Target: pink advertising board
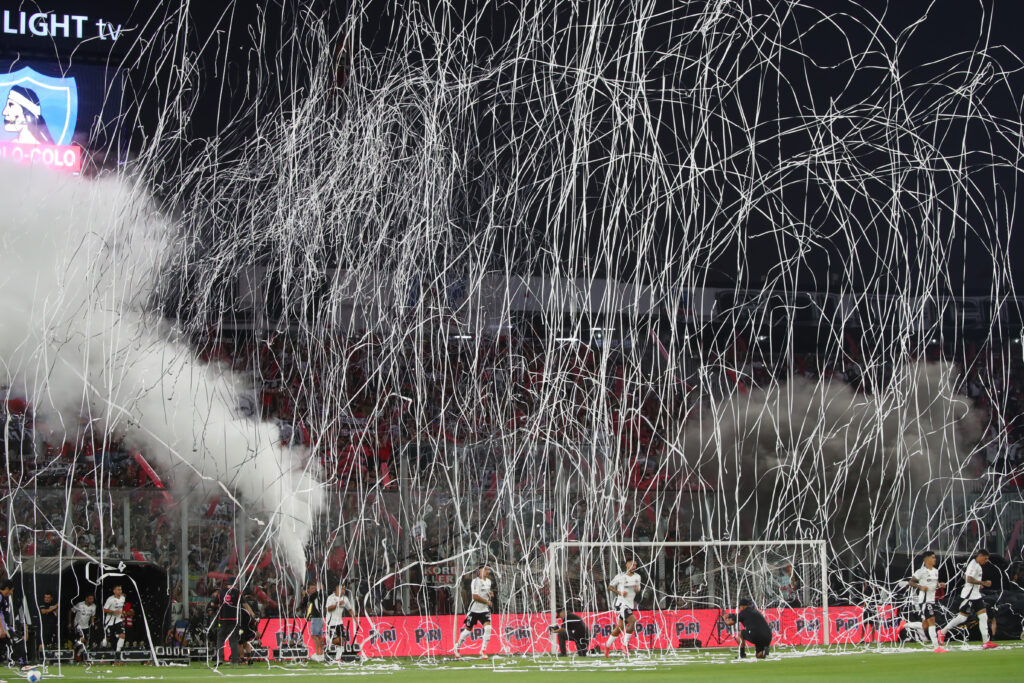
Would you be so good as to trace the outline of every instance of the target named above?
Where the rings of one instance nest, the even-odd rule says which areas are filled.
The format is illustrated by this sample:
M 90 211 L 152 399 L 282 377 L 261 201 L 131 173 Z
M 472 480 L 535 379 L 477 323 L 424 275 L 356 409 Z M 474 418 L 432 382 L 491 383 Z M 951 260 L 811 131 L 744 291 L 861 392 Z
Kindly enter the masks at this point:
M 364 653 L 372 657 L 437 655 L 451 653 L 463 621 L 460 615 L 439 616 L 398 616 L 373 618 L 372 622 L 376 635 L 364 643 Z M 721 622 L 722 611 L 716 610 L 678 610 L 674 611 L 642 611 L 629 649 L 665 649 L 678 647 L 680 639 L 696 640 L 704 647 L 733 646 L 736 642 Z M 549 653 L 553 650 L 547 627 L 553 622 L 549 614 L 497 614 L 492 617 L 492 635 L 488 649 L 489 653 Z M 859 642 L 867 636 L 873 641 L 892 642 L 902 621 L 892 608 L 883 608 L 875 622 L 878 626 L 877 633 L 865 632 L 862 622 L 863 609 L 859 607 L 834 607 L 829 609 L 830 643 L 837 644 Z M 763 610 L 775 633 L 774 646 L 822 644 L 822 608 L 790 609 Z M 305 619 L 271 619 L 261 622 L 262 644 L 272 649 L 289 640 L 289 633 L 295 634 L 311 648 L 312 642 Z M 599 638 L 606 638 L 613 626 L 614 614 L 610 612 L 580 614 Z M 482 641 L 483 628 L 477 627 L 464 647 L 463 654 L 477 654 Z M 371 620 L 360 618 L 358 640 L 363 641 L 370 632 Z

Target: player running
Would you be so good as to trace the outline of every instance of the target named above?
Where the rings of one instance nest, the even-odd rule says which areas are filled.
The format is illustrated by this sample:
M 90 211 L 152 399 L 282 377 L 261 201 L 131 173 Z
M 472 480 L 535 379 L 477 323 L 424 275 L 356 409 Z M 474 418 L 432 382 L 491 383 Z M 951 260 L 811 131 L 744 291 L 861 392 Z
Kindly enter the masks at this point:
M 636 572 L 637 562 L 631 559 L 626 562 L 625 571 L 615 576 L 610 583 L 609 590 L 617 594 L 612 608 L 617 614 L 616 625 L 605 644 L 605 657 L 609 657 L 614 644 L 620 633 L 623 634 L 622 639 L 623 648 L 628 654 L 628 646 L 636 624 L 637 618 L 634 612 L 636 594 L 641 590 L 641 578 Z
M 483 624 L 483 639 L 480 653 L 481 659 L 487 659 L 487 648 L 491 635 L 491 611 L 494 594 L 490 576 L 490 569 L 486 565 L 481 568 L 471 584 L 471 603 L 467 614 L 464 620 L 463 628 L 453 654 L 457 658 L 461 657 L 460 650 L 476 624 Z
M 992 581 L 983 579 L 983 566 L 988 562 L 989 554 L 987 550 L 980 549 L 968 564 L 964 573 L 965 584 L 961 590 L 961 601 L 958 615 L 939 631 L 938 642 L 943 645 L 945 637 L 951 629 L 955 628 L 966 622 L 972 610 L 977 617 L 979 629 L 983 640 L 982 648 L 989 649 L 996 648 L 997 644 L 991 641 L 988 625 L 988 617 L 985 603 L 981 597 L 981 587 L 991 587 Z
M 921 630 L 927 632 L 935 653 L 944 653 L 948 651 L 941 646 L 937 635 L 935 619 L 935 600 L 937 589 L 945 587 L 946 584 L 938 581 L 938 571 L 936 567 L 937 558 L 934 552 L 926 551 L 922 559 L 922 566 L 914 572 L 908 583 L 916 592 L 914 599 L 920 621 Z
M 70 613 L 71 619 L 71 630 L 74 640 L 74 649 L 76 661 L 81 661 L 89 659 L 88 646 L 90 632 L 94 624 L 97 607 L 93 595 L 89 594 L 82 601 L 73 605 Z
M 111 639 L 116 638 L 115 652 L 121 652 L 125 641 L 124 609 L 125 599 L 121 585 L 114 585 L 112 594 L 108 597 L 103 606 L 104 635 L 101 644 L 104 649 L 109 647 Z

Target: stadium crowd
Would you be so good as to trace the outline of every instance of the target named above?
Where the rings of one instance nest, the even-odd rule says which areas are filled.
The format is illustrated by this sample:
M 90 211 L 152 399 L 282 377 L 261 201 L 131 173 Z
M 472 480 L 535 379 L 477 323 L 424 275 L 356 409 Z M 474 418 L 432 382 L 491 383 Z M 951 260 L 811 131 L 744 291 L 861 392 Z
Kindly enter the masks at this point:
M 318 525 L 310 544 L 310 578 L 327 569 L 360 585 L 359 594 L 377 593 L 365 604 L 394 613 L 445 612 L 455 604 L 448 585 L 421 594 L 417 589 L 406 604 L 389 591 L 394 581 L 372 588 L 373 562 L 391 565 L 416 555 L 432 561 L 450 555 L 457 545 L 450 498 L 434 490 L 424 501 L 424 515 L 413 521 L 396 519 L 401 475 L 410 479 L 429 474 L 442 452 L 472 453 L 476 464 L 470 484 L 479 495 L 493 497 L 507 484 L 525 495 L 543 481 L 552 481 L 557 463 L 552 458 L 522 459 L 516 471 L 503 471 L 495 439 L 538 419 L 568 442 L 594 439 L 586 407 L 597 392 L 608 402 L 611 427 L 629 461 L 628 480 L 634 490 L 686 489 L 687 483 L 661 468 L 668 437 L 685 415 L 682 405 L 700 399 L 696 376 L 680 378 L 664 396 L 650 390 L 635 391 L 621 347 L 602 358 L 601 349 L 579 343 L 553 350 L 536 340 L 512 344 L 506 337 L 478 347 L 460 342 L 424 344 L 419 356 L 430 361 L 424 371 L 413 374 L 410 348 L 386 356 L 399 383 L 393 392 L 374 370 L 386 353 L 365 339 L 334 339 L 335 347 L 312 349 L 282 334 L 257 342 L 250 336 L 215 334 L 193 340 L 203 360 L 226 365 L 252 381 L 253 392 L 240 400 L 240 414 L 278 423 L 283 443 L 311 447 L 333 487 L 335 523 Z M 183 474 L 158 466 L 86 415 L 69 435 L 10 388 L 4 387 L 2 412 L 8 488 L 31 503 L 32 514 L 12 524 L 6 506 L 0 530 L 5 556 L 102 555 L 149 561 L 167 568 L 177 611 L 186 590 L 193 613 L 202 613 L 222 579 L 239 570 L 239 555 L 257 558 L 250 574 L 255 598 L 264 616 L 285 615 L 297 599 L 256 529 L 240 532 L 235 508 L 227 499 L 192 496 L 179 505 L 172 493 Z M 960 385 L 962 393 L 990 415 L 989 436 L 1004 429 L 1008 440 L 989 439 L 979 464 L 1003 472 L 1020 471 L 1024 460 L 1024 363 L 1008 350 L 974 354 Z M 856 353 L 828 361 L 813 354 L 797 354 L 790 362 L 769 362 L 739 348 L 734 380 L 756 388 L 793 375 L 842 381 L 861 391 L 871 391 Z M 513 562 L 523 558 L 522 538 L 505 534 L 501 522 L 493 522 L 481 534 L 493 542 L 496 554 Z M 637 524 L 623 531 L 625 538 L 653 539 L 653 519 L 637 509 Z M 565 408 L 550 416 L 544 408 L 545 391 L 556 391 Z M 550 525 L 550 501 L 530 510 L 540 526 Z M 187 505 L 187 549 L 181 549 L 181 505 Z M 686 529 L 670 526 L 666 540 L 686 540 Z M 347 518 L 362 522 L 340 534 L 333 532 Z M 355 535 L 363 552 L 352 551 Z M 1024 487 L 1024 476 L 1009 480 Z

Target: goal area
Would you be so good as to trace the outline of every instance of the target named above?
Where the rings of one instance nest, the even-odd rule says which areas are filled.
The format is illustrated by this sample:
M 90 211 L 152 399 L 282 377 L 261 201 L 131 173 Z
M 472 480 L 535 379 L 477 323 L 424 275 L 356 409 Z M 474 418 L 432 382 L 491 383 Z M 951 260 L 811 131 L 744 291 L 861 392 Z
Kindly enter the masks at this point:
M 772 626 L 775 646 L 809 646 L 830 644 L 830 628 L 826 541 L 814 540 L 651 542 L 555 542 L 549 547 L 548 582 L 549 608 L 553 618 L 561 607 L 582 616 L 601 646 L 615 624 L 614 599 L 609 584 L 615 575 L 625 570 L 627 560 L 635 560 L 642 587 L 636 598 L 637 623 L 629 649 L 660 651 L 691 647 L 734 646 L 736 632 L 724 623 L 724 615 L 736 611 L 740 599 L 749 598 Z

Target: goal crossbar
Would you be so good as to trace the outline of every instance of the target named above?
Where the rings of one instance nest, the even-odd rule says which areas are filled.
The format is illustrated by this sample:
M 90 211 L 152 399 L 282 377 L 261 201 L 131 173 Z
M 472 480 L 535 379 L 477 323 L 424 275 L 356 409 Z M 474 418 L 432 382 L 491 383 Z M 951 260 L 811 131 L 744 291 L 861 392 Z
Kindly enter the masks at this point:
M 575 548 L 673 548 L 758 547 L 793 547 L 806 546 L 818 549 L 821 566 L 822 623 L 822 644 L 828 646 L 830 638 L 827 559 L 827 542 L 823 539 L 802 539 L 800 540 L 772 540 L 758 541 L 750 540 L 678 541 L 650 542 L 596 541 L 556 541 L 549 544 L 549 592 L 550 608 L 553 621 L 557 614 L 557 567 L 556 556 L 559 551 Z

